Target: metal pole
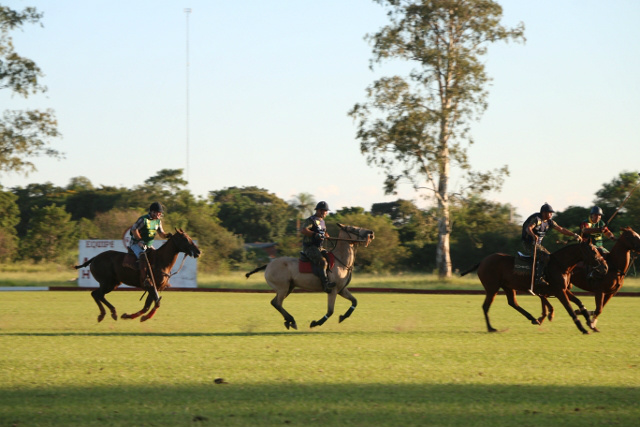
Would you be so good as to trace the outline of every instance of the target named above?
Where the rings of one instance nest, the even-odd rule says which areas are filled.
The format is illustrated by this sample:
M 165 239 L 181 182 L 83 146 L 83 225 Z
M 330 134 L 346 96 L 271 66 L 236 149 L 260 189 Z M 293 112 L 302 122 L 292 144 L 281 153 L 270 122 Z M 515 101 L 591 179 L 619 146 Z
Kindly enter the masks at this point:
M 535 277 L 536 263 L 537 243 L 536 245 L 534 241 L 534 250 L 533 257 L 532 272 L 530 289 L 530 293 L 535 295 L 534 290 L 533 292 L 534 286 Z
M 185 170 L 186 181 L 189 182 L 189 142 L 190 136 L 189 132 L 190 118 L 189 103 L 190 105 L 189 80 L 189 16 L 192 10 L 191 8 L 185 8 L 184 11 L 186 15 L 186 172 Z

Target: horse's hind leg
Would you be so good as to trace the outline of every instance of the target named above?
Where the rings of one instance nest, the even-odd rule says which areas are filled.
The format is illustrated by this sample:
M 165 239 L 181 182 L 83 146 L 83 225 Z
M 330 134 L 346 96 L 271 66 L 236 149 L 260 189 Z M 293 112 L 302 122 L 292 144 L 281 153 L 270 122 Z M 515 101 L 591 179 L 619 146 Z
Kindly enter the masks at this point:
M 117 315 L 115 307 L 107 301 L 105 297 L 105 292 L 101 289 L 103 288 L 99 288 L 92 291 L 91 294 L 94 300 L 99 307 L 100 313 L 98 316 L 97 321 L 100 322 L 103 320 L 106 314 L 103 304 L 109 308 L 111 313 L 111 317 L 115 320 L 117 320 Z
M 310 327 L 311 328 L 323 325 L 332 315 L 334 311 L 335 302 L 336 298 L 336 294 L 335 292 L 331 292 L 328 296 L 328 305 L 327 312 L 324 317 L 319 320 L 315 321 L 315 320 L 311 322 Z
M 149 313 L 141 317 L 141 322 L 143 322 L 152 318 L 157 310 L 160 306 L 160 303 L 161 297 L 156 300 L 154 295 L 150 294 L 149 294 L 146 301 L 145 306 L 146 307 L 151 304 L 151 301 L 155 301 L 154 306 Z
M 517 302 L 515 294 L 515 290 L 508 288 L 504 290 L 508 300 L 508 304 L 515 309 L 529 320 L 530 320 L 533 325 L 538 325 L 540 324 L 539 320 L 534 317 L 527 311 L 520 306 Z
M 550 303 L 546 297 L 540 295 L 539 297 L 541 301 L 542 312 L 540 317 L 538 319 L 539 324 L 542 324 L 546 317 L 550 321 L 552 321 L 554 317 L 554 308 Z
M 482 307 L 488 331 L 489 332 L 497 332 L 497 329 L 493 328 L 491 324 L 490 325 L 489 315 L 488 315 L 490 307 L 497 293 L 497 291 L 494 293 L 490 293 L 487 291 L 484 302 Z
M 283 300 L 288 294 L 281 292 L 277 292 L 276 297 L 272 298 L 271 305 L 277 310 L 281 313 L 285 320 L 284 324 L 287 329 L 292 328 L 297 330 L 297 325 L 295 320 L 292 315 L 285 310 L 282 305 Z
M 586 321 L 588 326 L 595 332 L 600 332 L 596 327 L 596 321 L 591 319 L 589 310 L 585 306 L 571 291 L 567 290 L 566 293 L 568 299 L 579 307 L 578 309 L 574 311 L 575 315 L 579 314 L 583 315 Z

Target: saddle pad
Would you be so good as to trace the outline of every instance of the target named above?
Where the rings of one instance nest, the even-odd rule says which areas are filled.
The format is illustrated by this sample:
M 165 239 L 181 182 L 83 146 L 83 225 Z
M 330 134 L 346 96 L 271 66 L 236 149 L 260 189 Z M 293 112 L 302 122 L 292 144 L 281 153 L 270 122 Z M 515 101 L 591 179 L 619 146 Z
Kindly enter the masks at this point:
M 532 258 L 529 257 L 524 259 L 517 255 L 514 259 L 514 274 L 519 275 L 526 275 L 531 276 L 532 272 Z
M 305 261 L 299 260 L 299 272 L 302 273 L 312 273 L 312 263 L 309 261 Z M 329 252 L 328 255 L 329 260 L 329 264 L 328 268 L 331 269 L 334 267 L 335 263 L 335 258 L 333 254 L 334 253 Z

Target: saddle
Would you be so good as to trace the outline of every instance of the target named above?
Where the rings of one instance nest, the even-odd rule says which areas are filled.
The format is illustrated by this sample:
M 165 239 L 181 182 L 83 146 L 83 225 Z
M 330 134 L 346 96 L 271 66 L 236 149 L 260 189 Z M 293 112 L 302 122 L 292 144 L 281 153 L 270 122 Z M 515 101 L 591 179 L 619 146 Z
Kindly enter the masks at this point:
M 312 264 L 309 258 L 302 252 L 300 252 L 300 256 L 298 266 L 299 264 L 299 273 L 311 273 L 313 272 L 312 268 Z M 328 252 L 325 256 L 328 262 L 327 269 L 328 270 L 332 269 L 335 264 L 335 257 L 332 252 Z

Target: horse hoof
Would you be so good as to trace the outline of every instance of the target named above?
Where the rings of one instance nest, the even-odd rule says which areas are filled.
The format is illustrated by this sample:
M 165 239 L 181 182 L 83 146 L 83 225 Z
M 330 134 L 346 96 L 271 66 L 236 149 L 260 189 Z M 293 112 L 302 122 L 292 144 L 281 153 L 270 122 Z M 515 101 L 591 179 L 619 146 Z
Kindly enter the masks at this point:
M 542 322 L 537 319 L 535 319 L 531 321 L 531 324 L 534 325 L 540 325 L 541 323 Z
M 310 323 L 310 328 L 313 328 L 319 325 L 318 324 L 315 320 Z
M 346 316 L 340 315 L 339 318 L 339 323 L 342 323 L 343 321 L 344 320 L 348 317 Z
M 105 315 L 106 314 L 102 314 L 98 315 L 97 319 L 98 323 L 102 321 L 104 319 Z
M 116 313 L 112 313 L 111 316 L 113 320 L 117 321 L 118 319 L 117 315 Z
M 497 329 L 493 328 L 489 328 L 488 331 L 488 332 L 492 333 L 497 332 Z
M 290 322 L 286 321 L 285 320 L 284 325 L 288 331 L 290 328 Z
M 292 322 L 291 325 L 291 327 L 295 330 L 299 329 L 298 328 L 296 322 Z
M 121 318 L 124 319 L 131 319 L 132 317 L 132 316 L 125 313 L 121 315 Z

